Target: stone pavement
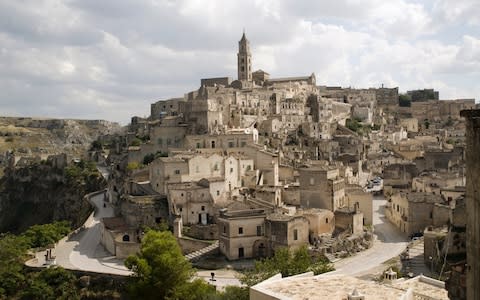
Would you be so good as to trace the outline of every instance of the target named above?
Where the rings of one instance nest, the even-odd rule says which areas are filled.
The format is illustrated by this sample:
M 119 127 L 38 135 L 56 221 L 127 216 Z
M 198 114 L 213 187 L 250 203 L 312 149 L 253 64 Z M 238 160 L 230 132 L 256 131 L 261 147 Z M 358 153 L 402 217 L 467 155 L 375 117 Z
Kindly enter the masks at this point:
M 238 278 L 238 277 L 241 274 L 233 270 L 219 269 L 221 270 L 204 270 L 196 272 L 196 277 L 200 278 L 204 280 L 210 284 L 215 286 L 217 290 L 221 291 L 225 289 L 226 286 L 243 286 Z M 212 282 L 211 272 L 215 273 L 214 279 Z

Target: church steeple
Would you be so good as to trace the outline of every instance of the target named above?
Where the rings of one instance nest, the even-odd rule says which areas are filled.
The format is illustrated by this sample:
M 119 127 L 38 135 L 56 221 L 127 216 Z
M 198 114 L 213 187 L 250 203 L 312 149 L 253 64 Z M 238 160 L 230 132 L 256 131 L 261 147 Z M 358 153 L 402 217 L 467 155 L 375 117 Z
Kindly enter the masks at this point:
M 252 81 L 252 72 L 251 55 L 249 43 L 245 35 L 244 31 L 242 37 L 239 43 L 239 51 L 237 55 L 238 69 L 238 80 Z

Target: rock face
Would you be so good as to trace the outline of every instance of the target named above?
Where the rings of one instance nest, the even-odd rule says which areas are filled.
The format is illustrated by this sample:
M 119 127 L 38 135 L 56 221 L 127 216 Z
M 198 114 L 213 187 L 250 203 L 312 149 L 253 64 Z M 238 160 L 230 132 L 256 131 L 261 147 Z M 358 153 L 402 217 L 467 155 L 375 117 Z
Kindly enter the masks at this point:
M 66 153 L 69 158 L 81 157 L 90 146 L 92 142 L 100 136 L 110 135 L 118 133 L 123 130 L 119 124 L 102 120 L 83 120 L 61 119 L 50 119 L 14 117 L 0 117 L 0 155 L 8 151 L 14 150 L 18 157 L 23 156 L 40 156 L 42 159 L 51 154 Z
M 91 211 L 91 206 L 82 198 L 86 194 L 104 188 L 106 184 L 100 173 L 93 168 L 87 169 L 83 166 L 68 166 L 64 168 L 59 168 L 50 162 L 43 162 L 20 168 L 7 169 L 4 176 L 0 179 L 0 232 L 7 232 L 18 233 L 35 224 L 49 223 L 58 220 L 69 220 L 74 228 L 81 225 Z

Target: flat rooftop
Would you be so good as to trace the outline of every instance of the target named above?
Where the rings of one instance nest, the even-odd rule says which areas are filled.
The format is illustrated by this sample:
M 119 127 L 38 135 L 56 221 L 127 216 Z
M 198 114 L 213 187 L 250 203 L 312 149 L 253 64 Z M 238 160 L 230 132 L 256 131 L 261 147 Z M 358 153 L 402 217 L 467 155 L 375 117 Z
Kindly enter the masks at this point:
M 448 299 L 448 293 L 442 285 L 443 283 L 433 279 L 421 276 L 406 280 L 401 279 L 396 281 L 392 284 L 382 284 L 372 281 L 367 281 L 352 277 L 339 275 L 333 276 L 324 275 L 314 276 L 304 274 L 285 278 L 273 277 L 252 287 L 251 295 L 250 299 L 254 300 L 259 299 L 280 299 L 285 300 L 290 299 L 294 300 L 315 299 L 345 299 L 355 290 L 369 300 L 392 299 L 401 299 L 407 292 L 410 287 L 413 291 L 413 296 L 420 295 L 428 296 L 439 300 Z

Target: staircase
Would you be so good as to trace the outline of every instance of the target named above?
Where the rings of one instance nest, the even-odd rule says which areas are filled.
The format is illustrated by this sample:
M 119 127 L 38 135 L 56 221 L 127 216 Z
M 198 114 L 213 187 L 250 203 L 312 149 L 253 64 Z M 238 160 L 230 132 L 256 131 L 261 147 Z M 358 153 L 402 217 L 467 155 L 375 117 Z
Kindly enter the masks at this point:
M 206 247 L 199 250 L 186 255 L 187 260 L 192 261 L 197 259 L 204 255 L 205 255 L 217 250 L 219 248 L 219 244 L 218 240 L 212 244 Z

